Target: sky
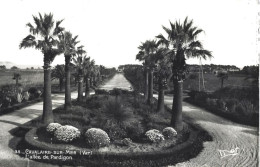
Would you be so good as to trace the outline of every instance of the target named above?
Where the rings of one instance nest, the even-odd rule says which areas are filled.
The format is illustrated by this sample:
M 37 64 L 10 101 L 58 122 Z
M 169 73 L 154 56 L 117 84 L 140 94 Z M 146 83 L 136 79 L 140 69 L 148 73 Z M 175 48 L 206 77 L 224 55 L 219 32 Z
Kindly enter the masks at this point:
M 235 65 L 241 68 L 247 65 L 254 65 L 259 64 L 260 42 L 260 0 L 154 0 L 4 0 L 0 2 L 1 39 L 0 42 L 1 49 L 0 62 L 8 61 L 20 65 L 39 66 L 43 66 L 43 55 L 39 50 L 31 49 L 19 49 L 19 45 L 23 38 L 29 34 L 29 29 L 25 26 L 28 22 L 33 23 L 32 15 L 38 15 L 38 13 L 53 13 L 55 20 L 59 20 L 64 19 L 61 25 L 74 35 L 79 35 L 80 45 L 84 45 L 88 56 L 95 60 L 96 64 L 104 65 L 108 67 L 115 67 L 125 64 L 141 64 L 135 58 L 138 51 L 138 47 L 143 41 L 155 39 L 156 34 L 165 34 L 162 25 L 168 27 L 170 21 L 174 22 L 177 20 L 183 21 L 186 16 L 194 21 L 194 25 L 205 31 L 198 37 L 203 43 L 205 49 L 212 51 L 213 58 L 209 60 L 202 60 L 202 64 L 210 64 Z M 64 55 L 59 55 L 55 59 L 52 65 L 60 64 L 64 64 Z M 199 59 L 191 59 L 186 62 L 192 64 L 199 64 Z

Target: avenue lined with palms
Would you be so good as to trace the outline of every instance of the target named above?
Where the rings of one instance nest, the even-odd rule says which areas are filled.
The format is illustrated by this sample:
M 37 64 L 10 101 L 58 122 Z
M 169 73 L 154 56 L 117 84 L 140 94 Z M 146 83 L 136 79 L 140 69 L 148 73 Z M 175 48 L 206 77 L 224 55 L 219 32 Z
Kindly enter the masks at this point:
M 205 59 L 212 58 L 212 52 L 204 48 L 202 43 L 198 38 L 203 30 L 195 26 L 192 19 L 186 18 L 182 21 L 170 22 L 169 28 L 162 26 L 163 33 L 155 36 L 153 40 L 147 40 L 138 46 L 138 53 L 132 57 L 142 62 L 142 65 L 130 66 L 130 71 L 134 75 L 133 79 L 128 76 L 126 67 L 121 71 L 96 64 L 94 59 L 89 56 L 84 46 L 79 44 L 78 36 L 73 34 L 62 26 L 63 20 L 55 21 L 51 13 L 42 15 L 40 12 L 38 16 L 33 16 L 34 23 L 25 24 L 29 29 L 29 35 L 22 39 L 19 49 L 32 48 L 40 51 L 43 55 L 43 63 L 44 77 L 42 101 L 7 114 L 0 116 L 1 136 L 0 166 L 30 166 L 51 166 L 49 164 L 25 158 L 15 152 L 21 141 L 26 140 L 27 144 L 33 147 L 35 142 L 42 142 L 47 149 L 49 144 L 55 148 L 57 143 L 61 149 L 76 148 L 74 144 L 83 144 L 81 149 L 95 149 L 98 156 L 109 150 L 121 153 L 119 149 L 130 148 L 125 152 L 130 158 L 123 163 L 137 166 L 141 164 L 148 164 L 152 166 L 158 166 L 157 160 L 150 160 L 146 157 L 140 160 L 132 160 L 133 147 L 138 143 L 143 154 L 147 153 L 153 155 L 166 148 L 169 152 L 167 156 L 161 158 L 164 164 L 168 166 L 242 166 L 256 166 L 258 154 L 257 148 L 258 128 L 254 127 L 238 124 L 211 113 L 201 108 L 183 101 L 183 97 L 192 94 L 184 94 L 183 83 L 187 77 L 189 72 L 186 60 L 190 58 Z M 193 141 L 199 141 L 202 147 L 195 156 L 188 160 L 186 156 L 177 158 L 178 163 L 169 157 L 178 152 L 171 152 L 171 148 L 196 143 Z M 207 135 L 200 134 L 190 142 L 186 139 L 198 132 L 208 133 L 213 140 L 199 139 Z M 52 94 L 52 79 L 59 79 L 59 94 Z M 64 56 L 65 62 L 56 66 L 52 69 L 52 63 L 56 56 Z M 227 156 L 219 155 L 219 150 L 231 150 L 236 149 L 236 156 Z M 221 79 L 221 88 L 228 77 L 227 73 L 220 73 L 216 76 Z M 36 129 L 33 139 L 24 137 L 23 131 L 28 131 L 27 134 L 32 133 Z M 78 91 L 71 91 L 73 77 Z M 14 74 L 13 78 L 18 86 L 20 75 Z M 56 133 L 61 127 L 68 130 L 69 132 Z M 165 130 L 170 129 L 171 137 L 167 138 Z M 82 161 L 84 166 L 93 160 L 90 156 L 90 160 Z M 159 151 L 154 154 L 146 150 L 155 150 L 157 146 Z M 72 160 L 72 164 L 77 164 L 81 157 Z M 172 85 L 171 93 L 166 93 L 166 89 Z M 109 165 L 118 165 L 122 162 L 113 162 Z M 102 164 L 111 163 L 104 160 L 104 162 L 93 162 Z M 190 149 L 183 147 L 180 152 Z M 53 126 L 52 131 L 48 131 L 48 127 Z M 42 119 L 34 122 L 35 117 Z M 65 164 L 56 161 L 53 164 Z M 35 128 L 30 121 L 36 123 Z M 59 134 L 65 138 L 58 138 Z M 137 81 L 138 75 L 141 79 Z M 148 134 L 152 131 L 152 136 Z

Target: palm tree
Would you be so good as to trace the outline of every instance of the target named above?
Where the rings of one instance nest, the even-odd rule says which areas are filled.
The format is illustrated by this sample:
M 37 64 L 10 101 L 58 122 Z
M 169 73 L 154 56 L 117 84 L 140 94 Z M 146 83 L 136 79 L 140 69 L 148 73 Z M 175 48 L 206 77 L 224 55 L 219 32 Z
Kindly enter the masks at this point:
M 77 56 L 72 58 L 74 66 L 75 66 L 77 74 L 78 90 L 78 102 L 82 102 L 83 98 L 83 78 L 87 64 L 86 62 L 88 62 L 90 58 L 91 57 L 86 57 L 86 54 L 85 56 L 77 55 Z
M 148 93 L 147 97 L 147 104 L 151 104 L 152 103 L 153 93 L 153 74 L 155 66 L 155 53 L 157 49 L 158 45 L 156 41 L 154 40 L 148 40 L 137 48 L 141 49 L 140 50 L 136 57 L 136 59 L 141 60 L 139 61 L 144 61 L 144 64 L 148 73 L 148 83 L 147 85 L 147 72 L 146 75 L 145 84 L 145 90 L 148 85 L 148 92 L 145 91 L 145 94 Z
M 166 48 L 160 48 L 155 52 L 156 58 L 155 56 L 157 68 L 156 69 L 156 75 L 158 86 L 158 97 L 157 108 L 157 112 L 164 112 L 164 90 L 167 84 L 167 77 L 168 79 L 171 75 L 171 63 L 172 62 L 168 61 L 169 57 L 168 52 L 170 51 Z
M 49 14 L 44 14 L 43 18 L 42 16 L 39 12 L 39 17 L 33 16 L 33 21 L 34 19 L 35 26 L 34 26 L 30 23 L 26 24 L 29 28 L 30 34 L 22 40 L 19 47 L 21 48 L 25 48 L 32 47 L 40 50 L 43 54 L 44 58 L 43 57 L 44 64 L 43 69 L 44 67 L 44 90 L 43 109 L 43 113 L 42 120 L 44 124 L 47 124 L 53 122 L 52 104 L 51 95 L 51 63 L 54 59 L 60 52 L 57 48 L 58 40 L 56 39 L 60 33 L 65 29 L 59 26 L 63 20 L 55 22 L 51 13 Z
M 89 96 L 90 92 L 91 82 L 92 82 L 90 78 L 91 78 L 93 74 L 92 73 L 94 72 L 95 62 L 94 60 L 87 59 L 85 62 L 85 69 L 84 73 L 85 77 L 84 77 L 86 82 L 85 93 L 86 101 Z
M 145 60 L 144 59 L 143 67 L 144 65 L 144 69 L 145 75 L 144 73 L 145 77 L 144 90 L 144 96 L 146 102 L 148 98 L 148 88 L 149 76 L 147 64 Z M 145 56 L 143 51 L 138 51 L 140 52 L 136 55 L 136 59 L 137 59 L 141 61 L 143 61 L 144 56 Z
M 217 77 L 221 80 L 221 88 L 223 88 L 224 83 L 225 82 L 223 81 L 228 79 L 228 73 L 223 71 L 221 71 L 217 73 Z
M 205 59 L 212 56 L 210 51 L 204 49 L 202 43 L 198 40 L 196 38 L 203 30 L 193 26 L 193 22 L 191 19 L 189 22 L 187 16 L 182 25 L 180 22 L 170 23 L 170 28 L 163 27 L 168 37 L 165 37 L 161 34 L 157 36 L 159 42 L 171 50 L 171 57 L 170 61 L 172 61 L 173 85 L 174 83 L 174 93 L 172 109 L 172 115 L 171 124 L 177 131 L 181 131 L 183 129 L 182 118 L 182 103 L 183 85 L 183 81 L 185 78 L 187 72 L 186 63 L 186 58 L 197 58 L 201 57 Z
M 78 36 L 73 37 L 71 33 L 67 31 L 64 31 L 66 32 L 60 34 L 59 37 L 59 49 L 64 53 L 65 61 L 65 74 L 66 72 L 65 79 L 65 106 L 64 104 L 65 110 L 68 110 L 71 106 L 71 101 L 70 76 L 71 76 L 70 69 L 70 64 L 72 56 L 76 56 L 74 55 L 78 52 L 83 52 L 79 54 L 83 54 L 84 52 L 84 50 L 82 48 L 83 46 L 76 48 L 76 45 L 80 42 L 78 41 L 77 40 Z
M 63 83 L 64 83 L 65 73 L 65 66 L 63 65 L 56 65 L 54 69 L 53 68 L 51 75 L 53 81 L 53 79 L 57 79 L 59 80 L 59 84 L 60 92 L 62 91 Z

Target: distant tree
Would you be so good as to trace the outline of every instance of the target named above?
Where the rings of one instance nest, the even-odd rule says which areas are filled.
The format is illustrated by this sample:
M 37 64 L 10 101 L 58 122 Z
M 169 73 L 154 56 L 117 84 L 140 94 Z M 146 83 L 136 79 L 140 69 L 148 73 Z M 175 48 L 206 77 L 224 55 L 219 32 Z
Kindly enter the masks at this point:
M 6 66 L 4 65 L 0 65 L 0 70 L 6 70 Z
M 217 73 L 217 77 L 221 80 L 221 88 L 223 88 L 224 83 L 225 82 L 223 81 L 228 79 L 228 73 L 227 72 L 223 72 L 221 71 Z
M 16 87 L 18 87 L 19 81 L 20 79 L 21 81 L 21 74 L 19 73 L 14 73 L 13 76 L 13 80 L 17 81 L 16 82 Z
M 199 77 L 197 73 L 191 73 L 188 78 L 191 79 L 196 80 L 194 79 L 198 79 L 198 77 Z
M 63 65 L 56 65 L 54 69 L 53 69 L 51 74 L 52 80 L 54 79 L 58 79 L 59 81 L 59 87 L 61 92 L 63 87 L 65 76 L 65 66 Z
M 34 70 L 34 67 L 31 67 L 31 70 Z
M 83 79 L 85 71 L 87 64 L 88 60 L 89 62 L 90 57 L 79 55 L 81 54 L 76 54 L 78 55 L 72 58 L 72 59 L 77 75 L 76 74 L 78 85 L 78 102 L 82 102 L 83 98 Z
M 259 81 L 259 65 L 255 65 L 257 66 L 247 66 L 243 67 L 242 72 L 247 75 L 248 75 L 245 79 L 245 80 L 252 79 L 253 79 L 253 83 L 258 85 Z
M 19 68 L 15 66 L 13 66 L 9 69 L 14 70 L 18 70 Z

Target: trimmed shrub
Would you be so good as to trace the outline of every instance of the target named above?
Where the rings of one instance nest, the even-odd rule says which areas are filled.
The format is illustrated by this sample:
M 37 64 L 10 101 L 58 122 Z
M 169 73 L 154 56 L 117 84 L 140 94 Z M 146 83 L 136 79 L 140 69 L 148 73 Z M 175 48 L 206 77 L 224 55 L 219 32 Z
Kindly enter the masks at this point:
M 98 148 L 108 146 L 110 143 L 110 139 L 107 133 L 101 129 L 97 128 L 91 128 L 87 130 L 85 134 L 86 142 L 89 147 L 94 148 Z
M 54 133 L 54 136 L 56 140 L 67 143 L 70 142 L 71 142 L 76 139 L 80 137 L 80 131 L 76 128 L 72 126 L 68 125 L 67 125 L 59 127 Z
M 51 123 L 46 127 L 46 131 L 52 134 L 54 134 L 54 133 L 58 128 L 62 126 L 61 124 L 57 123 Z
M 171 139 L 177 136 L 177 131 L 173 128 L 171 127 L 167 127 L 163 129 L 163 134 L 166 139 Z
M 161 141 L 165 140 L 163 135 L 161 134 L 159 130 L 154 129 L 147 131 L 145 134 L 145 135 L 148 139 L 150 141 L 154 143 L 157 143 Z

